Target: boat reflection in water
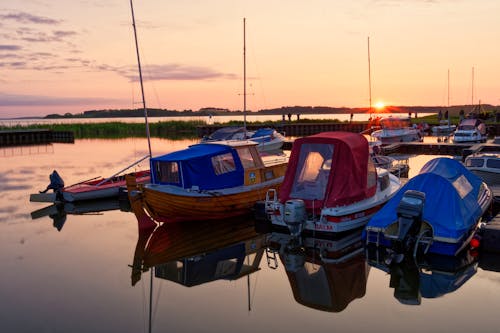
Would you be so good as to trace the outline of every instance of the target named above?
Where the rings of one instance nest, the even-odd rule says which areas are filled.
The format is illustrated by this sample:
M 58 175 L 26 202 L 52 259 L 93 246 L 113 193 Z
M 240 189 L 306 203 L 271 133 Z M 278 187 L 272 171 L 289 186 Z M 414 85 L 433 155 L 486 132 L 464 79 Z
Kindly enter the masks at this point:
M 270 234 L 267 243 L 268 258 L 273 257 L 276 261 L 273 267 L 277 267 L 277 259 L 272 254 L 278 254 L 280 260 L 283 264 L 295 299 L 298 303 L 314 309 L 331 312 L 342 312 L 354 299 L 364 297 L 370 268 L 367 264 L 364 254 L 363 244 L 361 240 L 361 230 L 350 232 L 341 238 L 329 239 L 316 238 L 306 235 L 294 237 L 287 233 L 280 233 L 274 232 Z M 267 263 L 272 265 L 272 261 Z
M 139 221 L 139 236 L 134 255 L 131 280 L 133 286 L 140 280 L 143 272 L 153 269 L 155 277 L 172 281 L 190 287 L 221 279 L 234 280 L 250 274 L 259 270 L 259 265 L 265 249 L 265 236 L 256 232 L 253 220 L 249 218 L 229 219 L 158 224 L 146 214 L 141 206 L 141 201 L 134 201 L 131 206 Z
M 389 288 L 394 288 L 394 297 L 399 300 L 402 304 L 415 305 L 421 305 L 421 298 L 437 298 L 453 292 L 460 288 L 464 284 L 477 272 L 478 262 L 478 255 L 472 251 L 466 251 L 457 256 L 453 257 L 435 254 L 429 254 L 416 260 L 410 256 L 406 256 L 400 263 L 395 263 L 392 259 L 392 250 L 382 247 L 368 246 L 366 251 L 368 264 L 390 274 Z
M 101 214 L 106 211 L 119 210 L 125 212 L 130 212 L 130 205 L 128 199 L 114 198 L 107 198 L 103 199 L 91 200 L 72 202 L 57 202 L 40 209 L 31 212 L 31 219 L 37 219 L 49 216 L 53 221 L 53 226 L 59 231 L 61 231 L 67 219 L 67 215 L 90 215 Z

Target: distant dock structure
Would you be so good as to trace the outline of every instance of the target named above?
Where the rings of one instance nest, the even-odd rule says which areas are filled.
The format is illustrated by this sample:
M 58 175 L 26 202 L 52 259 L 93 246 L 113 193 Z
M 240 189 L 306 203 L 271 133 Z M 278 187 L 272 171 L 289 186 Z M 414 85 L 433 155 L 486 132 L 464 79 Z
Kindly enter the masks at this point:
M 71 131 L 55 131 L 48 129 L 34 129 L 32 130 L 8 130 L 0 131 L 0 147 L 12 146 L 35 145 L 39 144 L 58 143 L 74 143 L 74 133 Z

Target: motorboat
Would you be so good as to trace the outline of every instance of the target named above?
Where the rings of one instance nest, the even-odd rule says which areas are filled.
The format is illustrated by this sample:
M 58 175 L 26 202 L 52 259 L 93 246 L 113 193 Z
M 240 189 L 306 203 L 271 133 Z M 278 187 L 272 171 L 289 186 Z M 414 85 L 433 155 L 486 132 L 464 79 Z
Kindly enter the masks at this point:
M 295 237 L 287 233 L 274 232 L 270 233 L 267 239 L 267 258 L 276 259 L 267 262 L 271 264 L 270 268 L 278 268 L 278 259 L 284 267 L 295 301 L 300 304 L 316 310 L 331 312 L 340 312 L 346 309 L 350 303 L 365 296 L 367 283 L 370 267 L 366 262 L 360 228 L 346 234 L 340 238 L 322 237 L 314 237 L 306 235 Z
M 384 144 L 389 144 L 401 142 L 419 142 L 423 141 L 422 134 L 418 128 L 411 126 L 411 122 L 409 118 L 388 117 L 380 119 L 379 123 L 380 129 L 376 130 L 371 133 L 371 136 L 377 140 L 380 140 Z
M 469 155 L 465 158 L 464 164 L 470 171 L 478 176 L 484 180 L 489 186 L 500 185 L 500 152 L 481 152 Z M 500 145 L 498 150 L 500 151 Z
M 486 136 L 486 125 L 480 119 L 476 118 L 468 118 L 461 121 L 459 125 L 452 135 L 452 141 L 455 143 L 480 142 L 485 142 L 487 137 Z
M 285 136 L 280 133 L 276 130 L 272 128 L 259 128 L 249 137 L 249 141 L 250 140 L 258 143 L 257 148 L 260 152 L 272 152 L 279 151 L 282 147 L 285 141 Z
M 281 187 L 288 160 L 285 156 L 261 156 L 257 150 L 257 143 L 252 141 L 232 141 L 221 141 L 195 144 L 184 149 L 159 156 L 150 159 L 151 183 L 137 187 L 133 178 L 127 183 L 129 198 L 133 192 L 140 196 L 146 210 L 155 220 L 163 222 L 173 222 L 193 220 L 214 220 L 250 214 L 256 201 L 264 200 L 268 189 Z
M 424 165 L 418 175 L 412 178 L 370 219 L 365 228 L 364 237 L 367 244 L 389 247 L 393 249 L 398 261 L 409 252 L 414 256 L 421 252 L 453 256 L 457 255 L 465 249 L 476 232 L 481 218 L 492 202 L 492 193 L 485 182 L 470 171 L 460 162 L 452 158 L 440 157 L 431 160 Z
M 255 131 L 249 131 L 244 127 L 226 126 L 228 127 L 223 127 L 215 131 L 210 135 L 203 138 L 200 142 L 228 141 L 231 140 L 250 140 L 258 143 L 257 148 L 259 152 L 274 152 L 281 149 L 285 140 L 285 137 L 275 129 L 268 127 L 260 128 Z
M 329 233 L 339 233 L 362 227 L 374 213 L 397 192 L 401 185 L 400 179 L 386 169 L 376 168 L 369 152 L 369 145 L 367 140 L 362 134 L 337 131 L 339 132 L 326 132 L 298 139 L 294 142 L 284 180 L 281 188 L 268 191 L 264 205 L 266 213 L 273 226 L 288 228 L 291 234 L 297 235 L 304 231 L 313 231 Z
M 433 126 L 432 125 L 431 131 L 434 136 L 438 136 L 438 137 L 451 135 L 456 129 L 457 126 L 453 124 L 450 124 L 449 120 L 440 120 L 439 125 Z

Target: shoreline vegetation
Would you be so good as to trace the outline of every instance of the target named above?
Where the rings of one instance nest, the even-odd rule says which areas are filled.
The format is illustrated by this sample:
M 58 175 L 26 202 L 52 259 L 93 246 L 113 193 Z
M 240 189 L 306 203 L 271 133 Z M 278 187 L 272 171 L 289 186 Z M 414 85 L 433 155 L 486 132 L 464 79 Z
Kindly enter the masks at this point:
M 262 115 L 294 115 L 321 114 L 330 115 L 334 114 L 387 113 L 407 114 L 430 113 L 435 113 L 448 111 L 451 116 L 458 116 L 461 112 L 466 114 L 471 112 L 491 114 L 495 114 L 500 111 L 500 105 L 481 104 L 473 106 L 467 105 L 456 105 L 447 107 L 441 106 L 386 106 L 382 109 L 336 107 L 314 106 L 287 106 L 271 109 L 264 109 L 257 111 L 247 111 L 247 114 Z M 21 117 L 16 119 L 30 118 L 31 119 L 64 119 L 99 118 L 144 117 L 144 109 L 107 109 L 105 110 L 92 110 L 74 114 L 68 113 L 62 114 L 50 114 L 44 117 Z M 212 107 L 201 108 L 198 111 L 188 110 L 179 111 L 175 110 L 147 108 L 148 116 L 153 117 L 198 117 L 221 116 L 227 115 L 234 116 L 243 115 L 243 111 L 239 110 L 232 111 L 228 109 Z
M 111 120 L 117 117 L 145 117 L 142 109 L 135 110 L 112 110 L 90 111 L 85 112 L 84 116 L 67 114 L 63 116 L 48 115 L 42 119 L 82 119 L 82 123 L 54 124 L 38 124 L 7 126 L 0 126 L 1 131 L 43 129 L 50 129 L 56 131 L 72 131 L 76 139 L 91 138 L 113 138 L 146 137 L 145 123 L 127 123 Z M 301 114 L 301 120 L 288 120 L 247 122 L 247 126 L 258 127 L 256 126 L 279 128 L 286 124 L 319 123 L 350 123 L 335 118 L 335 114 L 366 113 L 367 109 L 336 108 L 334 113 L 331 108 L 305 107 L 295 107 L 293 108 L 281 108 L 278 114 Z M 166 115 L 164 121 L 149 123 L 150 135 L 154 137 L 173 139 L 189 139 L 198 137 L 197 128 L 202 126 L 243 126 L 243 121 L 214 122 L 214 124 L 210 125 L 204 120 L 169 121 Z M 400 108 L 387 107 L 379 112 L 388 113 L 412 115 L 411 122 L 415 124 L 426 123 L 431 126 L 439 124 L 438 116 L 439 108 L 420 107 L 406 108 Z M 238 115 L 239 111 L 226 111 L 218 109 L 221 113 L 211 113 L 207 110 L 215 111 L 213 108 L 204 108 L 204 113 L 188 111 L 182 112 L 161 110 L 161 112 L 175 112 L 174 116 L 201 116 L 206 115 L 208 120 L 209 115 Z M 488 124 L 497 123 L 500 108 L 494 109 L 483 107 L 478 115 Z M 465 109 L 461 106 L 456 106 L 442 109 L 449 110 L 450 124 L 458 124 L 460 117 L 460 111 Z M 97 123 L 85 122 L 89 118 L 109 118 L 111 121 Z M 325 119 L 307 119 L 307 114 L 320 114 L 325 113 Z M 148 109 L 148 116 L 159 117 L 156 109 Z M 351 121 L 355 124 L 365 124 L 369 128 L 369 121 Z M 418 112 L 425 113 L 437 113 L 431 115 L 419 117 Z M 373 111 L 372 115 L 376 117 L 377 113 Z M 260 112 L 256 114 L 270 114 Z M 330 112 L 318 112 L 322 110 Z

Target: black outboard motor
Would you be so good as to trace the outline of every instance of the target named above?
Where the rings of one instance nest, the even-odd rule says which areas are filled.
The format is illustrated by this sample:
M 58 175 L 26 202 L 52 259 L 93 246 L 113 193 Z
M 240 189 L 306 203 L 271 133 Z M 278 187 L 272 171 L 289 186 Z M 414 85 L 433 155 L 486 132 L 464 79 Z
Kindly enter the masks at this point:
M 65 185 L 63 180 L 57 172 L 55 169 L 50 175 L 49 177 L 50 181 L 50 183 L 45 190 L 39 192 L 41 193 L 45 193 L 50 189 L 52 189 L 56 194 L 59 200 L 60 198 L 61 200 L 62 194 L 61 192 Z
M 396 210 L 398 218 L 398 232 L 397 239 L 393 241 L 393 248 L 397 254 L 406 252 L 412 248 L 421 228 L 422 222 L 422 216 L 425 203 L 425 193 L 413 190 L 407 190 L 404 194 Z

